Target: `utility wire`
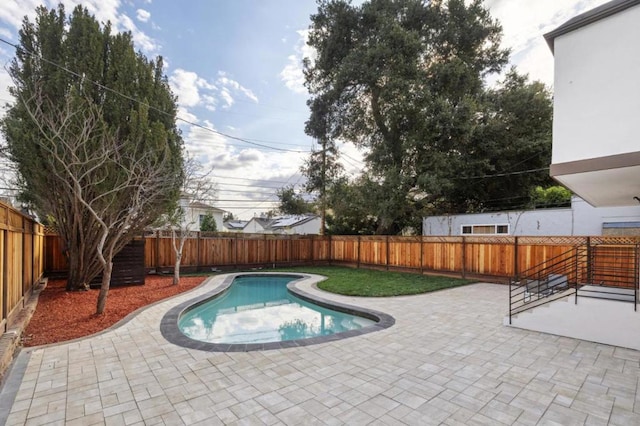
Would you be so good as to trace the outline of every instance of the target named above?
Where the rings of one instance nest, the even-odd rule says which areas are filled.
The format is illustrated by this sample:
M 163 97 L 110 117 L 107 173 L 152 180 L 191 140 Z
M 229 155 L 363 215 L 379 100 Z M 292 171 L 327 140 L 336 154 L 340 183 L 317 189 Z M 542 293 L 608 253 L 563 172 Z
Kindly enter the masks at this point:
M 495 177 L 501 177 L 513 175 L 517 175 L 537 172 L 542 171 L 549 170 L 549 167 L 542 168 L 532 169 L 527 170 L 512 172 L 499 173 L 495 174 L 477 176 L 463 177 L 457 177 L 453 179 L 465 180 L 472 179 L 481 179 Z

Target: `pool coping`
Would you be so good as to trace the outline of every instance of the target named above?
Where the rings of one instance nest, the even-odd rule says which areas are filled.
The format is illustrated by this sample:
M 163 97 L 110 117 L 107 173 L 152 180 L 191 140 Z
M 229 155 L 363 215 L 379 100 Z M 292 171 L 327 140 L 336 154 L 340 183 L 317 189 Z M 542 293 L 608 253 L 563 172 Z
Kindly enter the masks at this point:
M 307 346 L 337 341 L 378 331 L 388 328 L 395 324 L 395 318 L 382 312 L 343 303 L 323 298 L 300 289 L 296 286 L 307 280 L 312 280 L 312 286 L 326 278 L 319 275 L 300 273 L 289 273 L 250 272 L 228 274 L 220 285 L 208 292 L 181 303 L 170 309 L 162 318 L 160 322 L 160 330 L 164 338 L 171 343 L 182 347 L 210 352 L 243 352 L 282 349 Z M 228 290 L 235 278 L 242 276 L 266 276 L 276 276 L 297 277 L 299 278 L 287 284 L 287 289 L 296 296 L 304 300 L 323 307 L 373 320 L 377 323 L 356 330 L 352 330 L 336 333 L 331 335 L 277 342 L 257 343 L 248 344 L 210 343 L 192 339 L 183 334 L 178 327 L 178 321 L 183 312 L 189 308 L 202 304 L 211 299 L 218 297 Z

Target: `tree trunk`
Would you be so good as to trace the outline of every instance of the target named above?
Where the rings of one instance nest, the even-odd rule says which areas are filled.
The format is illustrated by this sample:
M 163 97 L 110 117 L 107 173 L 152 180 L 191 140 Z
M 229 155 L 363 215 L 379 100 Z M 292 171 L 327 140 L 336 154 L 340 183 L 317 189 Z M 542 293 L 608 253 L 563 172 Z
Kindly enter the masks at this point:
M 72 291 L 87 290 L 88 286 L 86 272 L 86 268 L 83 261 L 83 257 L 79 250 L 68 250 L 67 260 L 68 262 L 68 277 L 66 287 L 66 291 Z
M 98 297 L 96 314 L 100 315 L 104 312 L 106 305 L 107 298 L 110 285 L 111 276 L 112 274 L 113 263 L 110 259 L 104 267 L 102 281 L 100 291 Z
M 180 251 L 181 252 L 176 252 L 176 257 L 174 267 L 173 285 L 178 285 L 180 280 L 180 263 L 181 265 L 182 252 Z

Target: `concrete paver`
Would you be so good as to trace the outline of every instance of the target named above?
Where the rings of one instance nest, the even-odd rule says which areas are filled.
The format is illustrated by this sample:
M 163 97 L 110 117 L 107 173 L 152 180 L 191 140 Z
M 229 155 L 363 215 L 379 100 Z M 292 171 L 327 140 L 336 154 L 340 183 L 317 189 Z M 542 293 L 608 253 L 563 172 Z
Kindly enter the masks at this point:
M 23 350 L 18 361 L 27 364 L 15 393 L 6 425 L 39 424 L 310 424 L 524 424 L 640 424 L 640 399 L 637 394 L 640 377 L 640 352 L 627 349 L 502 326 L 509 288 L 498 284 L 479 284 L 422 295 L 390 298 L 356 298 L 328 294 L 314 288 L 310 279 L 298 285 L 305 291 L 344 303 L 384 312 L 394 317 L 397 323 L 388 329 L 343 340 L 302 347 L 243 353 L 206 352 L 177 346 L 163 339 L 159 327 L 162 316 L 172 307 L 221 285 L 224 276 L 215 276 L 198 289 L 150 307 L 119 327 L 95 336 L 64 344 Z

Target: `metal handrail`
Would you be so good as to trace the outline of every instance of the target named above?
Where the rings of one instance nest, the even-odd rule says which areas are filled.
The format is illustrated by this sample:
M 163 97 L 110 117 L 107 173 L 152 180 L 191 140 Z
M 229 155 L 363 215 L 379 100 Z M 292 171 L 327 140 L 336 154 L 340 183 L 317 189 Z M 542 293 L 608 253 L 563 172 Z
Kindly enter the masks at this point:
M 634 310 L 637 310 L 639 287 L 640 255 L 640 244 L 619 246 L 593 245 L 589 243 L 585 246 L 577 246 L 568 250 L 526 270 L 509 280 L 509 323 L 511 324 L 512 316 L 533 308 L 573 294 L 577 305 L 578 290 L 585 285 L 633 289 L 634 297 Z M 607 292 L 596 289 L 582 290 L 586 293 L 600 293 L 602 298 Z M 558 276 L 562 277 L 560 286 L 552 285 L 554 281 L 558 282 Z

